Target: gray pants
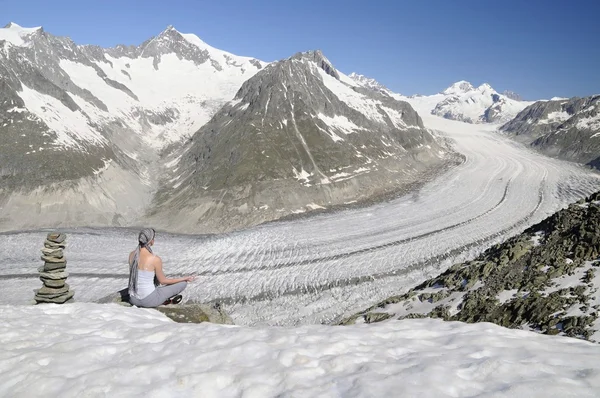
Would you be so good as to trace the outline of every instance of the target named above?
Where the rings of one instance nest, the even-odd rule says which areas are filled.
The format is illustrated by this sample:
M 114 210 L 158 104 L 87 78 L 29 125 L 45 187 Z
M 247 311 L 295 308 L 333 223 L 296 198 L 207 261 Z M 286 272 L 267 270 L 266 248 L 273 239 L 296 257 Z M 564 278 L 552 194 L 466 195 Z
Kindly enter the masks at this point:
M 187 286 L 187 282 L 183 281 L 170 285 L 158 286 L 153 292 L 141 300 L 132 296 L 130 298 L 130 303 L 138 307 L 145 307 L 149 308 L 156 307 L 163 304 L 167 299 L 176 295 L 182 292 Z

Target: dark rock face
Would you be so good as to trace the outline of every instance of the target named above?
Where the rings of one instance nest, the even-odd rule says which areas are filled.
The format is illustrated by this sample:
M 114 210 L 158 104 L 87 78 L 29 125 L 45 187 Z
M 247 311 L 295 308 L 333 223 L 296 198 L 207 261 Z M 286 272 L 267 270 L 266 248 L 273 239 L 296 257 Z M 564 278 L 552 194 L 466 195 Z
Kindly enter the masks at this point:
M 539 101 L 531 105 L 518 114 L 513 120 L 503 125 L 501 129 L 521 141 L 529 144 L 534 148 L 550 156 L 582 163 L 598 168 L 598 159 L 600 155 L 600 95 L 583 98 L 574 98 L 567 100 Z
M 233 101 L 221 108 L 213 118 L 194 135 L 182 151 L 177 173 L 169 176 L 157 195 L 150 217 L 153 223 L 168 229 L 173 225 L 189 230 L 202 227 L 208 232 L 222 232 L 275 219 L 299 209 L 305 212 L 307 204 L 324 207 L 372 197 L 396 190 L 417 179 L 425 172 L 447 163 L 450 151 L 442 147 L 424 127 L 421 118 L 408 103 L 397 100 L 383 93 L 360 86 L 351 86 L 339 80 L 339 74 L 319 51 L 296 54 L 290 58 L 267 66 L 243 84 Z M 176 215 L 170 209 L 182 207 L 187 210 Z
M 442 274 L 423 283 L 405 294 L 389 298 L 378 304 L 341 322 L 346 325 L 360 319 L 368 323 L 387 319 L 384 315 L 373 318 L 373 313 L 381 313 L 397 319 L 399 314 L 385 311 L 389 304 L 401 304 L 404 309 L 400 318 L 427 316 L 466 322 L 492 322 L 502 326 L 513 328 L 527 327 L 545 334 L 560 334 L 600 342 L 600 328 L 598 322 L 600 310 L 600 196 L 599 192 L 555 214 L 519 235 L 489 249 L 475 260 L 455 265 Z M 415 305 L 425 303 L 429 309 L 425 312 L 410 310 Z

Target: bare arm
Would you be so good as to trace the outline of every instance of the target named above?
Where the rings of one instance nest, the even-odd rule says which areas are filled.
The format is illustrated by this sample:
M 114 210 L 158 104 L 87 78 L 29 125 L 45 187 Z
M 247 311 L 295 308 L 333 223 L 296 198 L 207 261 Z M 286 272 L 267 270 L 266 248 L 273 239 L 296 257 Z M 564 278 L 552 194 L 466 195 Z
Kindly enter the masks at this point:
M 185 281 L 192 281 L 195 277 L 189 276 L 181 278 L 167 278 L 164 274 L 162 264 L 162 260 L 157 255 L 154 261 L 155 269 L 155 273 L 158 280 L 160 284 L 165 285 L 169 285 Z

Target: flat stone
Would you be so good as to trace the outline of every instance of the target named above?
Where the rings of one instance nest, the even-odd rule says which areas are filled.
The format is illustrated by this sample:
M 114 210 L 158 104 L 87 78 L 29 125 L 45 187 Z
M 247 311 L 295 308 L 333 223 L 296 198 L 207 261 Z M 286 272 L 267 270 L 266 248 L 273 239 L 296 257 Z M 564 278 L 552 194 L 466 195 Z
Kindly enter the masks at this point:
M 64 286 L 60 288 L 56 288 L 44 287 L 35 290 L 36 296 L 40 296 L 57 297 L 66 293 L 69 291 L 69 286 L 68 284 L 64 284 Z
M 67 271 L 55 270 L 51 272 L 46 272 L 44 271 L 44 267 L 40 267 L 38 270 L 40 273 L 40 279 L 66 279 L 69 277 L 69 273 Z
M 65 248 L 66 246 L 66 241 L 64 241 L 61 243 L 56 243 L 46 240 L 44 243 L 44 247 L 49 248 Z
M 42 258 L 41 259 L 47 263 L 61 263 L 66 262 L 66 259 L 63 257 L 58 257 L 60 258 L 49 256 L 44 255 L 40 257 Z
M 47 262 L 44 264 L 43 271 L 46 272 L 58 271 L 59 272 L 63 271 L 66 267 L 66 260 L 65 262 L 59 263 L 55 263 Z
M 39 275 L 41 279 L 51 279 L 55 280 L 62 279 L 66 279 L 69 275 L 69 273 L 65 271 L 57 270 L 56 270 L 52 272 L 44 272 L 43 270 L 43 266 L 38 269 L 40 273 L 40 275 Z
M 54 233 L 49 233 L 47 236 L 47 240 L 48 240 L 55 243 L 62 243 L 66 238 L 66 234 L 58 232 L 52 232 Z
M 57 297 L 39 296 L 36 295 L 34 298 L 37 303 L 51 303 L 62 304 L 67 302 L 71 302 L 75 292 L 73 291 L 72 291 L 67 292 L 67 293 Z
M 39 273 L 48 273 L 48 274 L 53 273 L 57 273 L 66 272 L 64 271 L 64 267 L 62 268 L 60 268 L 48 270 L 45 269 L 45 266 L 41 266 L 37 269 Z M 55 265 L 59 264 L 57 263 L 51 263 L 49 264 Z
M 65 285 L 66 279 L 44 279 L 40 278 L 41 279 L 45 287 L 54 288 L 52 289 L 63 288 Z
M 42 254 L 49 257 L 60 258 L 64 256 L 62 248 L 49 248 L 43 247 L 45 248 L 41 249 Z

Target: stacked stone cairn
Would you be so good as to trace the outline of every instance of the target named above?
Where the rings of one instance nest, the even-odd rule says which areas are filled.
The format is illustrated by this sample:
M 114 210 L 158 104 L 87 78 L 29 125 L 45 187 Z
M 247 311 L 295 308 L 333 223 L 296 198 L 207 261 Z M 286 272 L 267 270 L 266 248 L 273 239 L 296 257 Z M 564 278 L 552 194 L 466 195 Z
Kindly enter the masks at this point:
M 69 289 L 69 285 L 65 283 L 68 276 L 66 269 L 66 259 L 64 255 L 64 250 L 66 247 L 66 235 L 62 233 L 49 233 L 45 241 L 41 259 L 44 261 L 44 265 L 38 269 L 43 286 L 41 289 L 36 289 L 34 298 L 37 303 L 53 303 L 62 304 L 73 300 L 74 292 Z

